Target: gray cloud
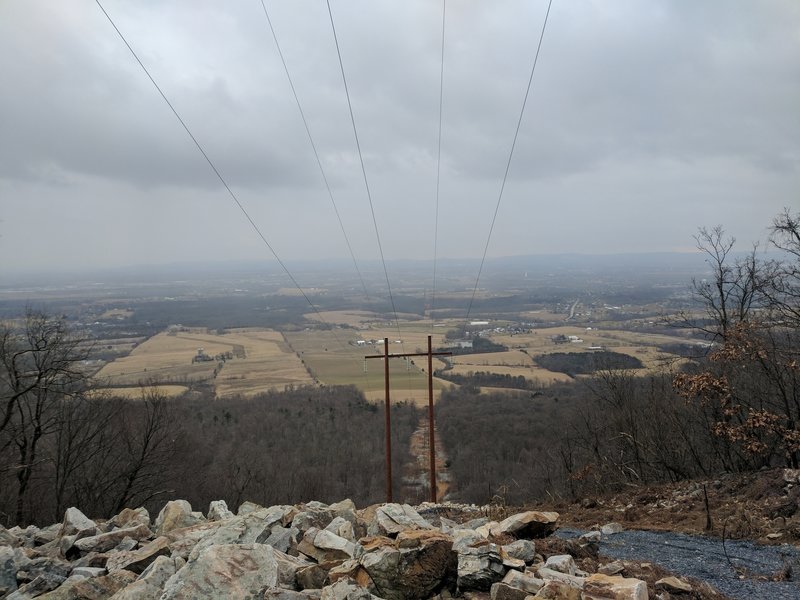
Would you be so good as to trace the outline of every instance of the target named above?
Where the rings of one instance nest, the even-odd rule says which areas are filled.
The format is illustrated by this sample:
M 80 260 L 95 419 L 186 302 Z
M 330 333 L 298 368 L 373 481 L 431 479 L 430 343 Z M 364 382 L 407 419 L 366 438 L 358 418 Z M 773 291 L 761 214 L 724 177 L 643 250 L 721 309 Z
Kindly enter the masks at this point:
M 555 1 L 490 251 L 494 255 L 567 251 L 596 252 L 686 249 L 697 226 L 723 223 L 742 240 L 760 239 L 772 216 L 783 206 L 796 206 L 800 175 L 800 6 L 792 0 L 717 3 Z M 239 258 L 263 250 L 206 164 L 97 7 L 91 3 L 12 0 L 0 5 L 0 73 L 6 91 L 0 96 L 0 250 L 22 267 L 81 261 L 99 264 L 175 261 L 191 258 L 213 233 L 218 258 Z M 301 258 L 347 254 L 259 2 L 107 2 L 103 3 L 208 153 L 284 256 Z M 399 2 L 332 2 L 376 214 L 389 258 L 430 258 L 436 168 L 441 4 L 424 0 Z M 442 151 L 441 248 L 450 256 L 480 255 L 491 219 L 546 6 L 546 1 L 448 2 Z M 375 240 L 325 4 L 310 0 L 267 2 L 288 64 L 344 220 L 359 255 L 375 256 Z M 26 226 L 35 218 L 46 242 L 33 252 L 24 252 Z

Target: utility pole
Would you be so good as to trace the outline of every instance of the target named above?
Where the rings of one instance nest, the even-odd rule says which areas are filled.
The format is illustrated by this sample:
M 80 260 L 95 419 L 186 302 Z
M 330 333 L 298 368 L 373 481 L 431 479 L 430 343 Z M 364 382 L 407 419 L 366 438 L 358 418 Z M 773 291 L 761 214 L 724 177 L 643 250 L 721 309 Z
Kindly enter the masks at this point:
M 432 352 L 432 336 L 428 335 L 428 351 L 424 353 L 407 353 L 389 354 L 389 339 L 384 337 L 384 355 L 366 355 L 364 360 L 384 358 L 385 394 L 385 450 L 386 494 L 387 502 L 392 502 L 392 482 L 390 396 L 389 363 L 389 358 L 402 358 L 428 356 L 428 397 L 429 431 L 430 485 L 431 499 L 434 504 L 437 500 L 435 456 L 434 411 L 433 404 L 433 373 L 432 362 L 433 356 L 450 356 L 453 352 Z

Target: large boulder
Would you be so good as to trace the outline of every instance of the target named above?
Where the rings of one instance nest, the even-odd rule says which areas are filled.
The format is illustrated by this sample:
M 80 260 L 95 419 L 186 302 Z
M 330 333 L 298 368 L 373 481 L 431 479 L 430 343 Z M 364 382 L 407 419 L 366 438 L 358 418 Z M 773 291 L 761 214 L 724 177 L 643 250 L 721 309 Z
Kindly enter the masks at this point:
M 103 576 L 91 578 L 70 577 L 60 586 L 54 590 L 37 597 L 37 600 L 80 600 L 109 598 L 135 580 L 136 575 L 125 570 Z
M 274 548 L 260 544 L 228 544 L 208 547 L 178 571 L 166 583 L 160 600 L 192 600 L 200 598 L 234 598 L 241 599 L 256 598 L 269 586 L 279 586 L 279 571 Z
M 135 509 L 125 508 L 118 514 L 108 521 L 107 526 L 109 530 L 120 528 L 127 528 L 134 527 L 138 525 L 143 525 L 150 526 L 150 515 L 146 508 L 140 507 Z
M 495 526 L 491 528 L 492 533 L 496 535 L 500 535 L 504 534 L 526 539 L 546 537 L 554 532 L 557 528 L 559 514 L 555 512 L 528 511 L 508 517 Z
M 433 529 L 432 525 L 425 520 L 411 506 L 404 504 L 384 504 L 376 509 L 374 519 L 370 524 L 367 531 L 371 535 L 381 535 L 393 537 L 403 531 L 410 530 L 429 529 Z
M 459 552 L 457 569 L 458 577 L 457 581 L 459 590 L 463 592 L 468 590 L 489 591 L 492 584 L 502 580 L 507 570 L 503 563 L 500 547 L 494 544 L 486 544 L 482 546 L 467 548 Z
M 95 552 L 106 552 L 116 547 L 126 538 L 137 541 L 147 539 L 153 534 L 147 526 L 142 524 L 134 527 L 114 530 L 109 532 L 76 540 L 72 546 L 72 550 L 77 550 L 82 553 Z M 70 555 L 68 552 L 67 556 L 69 559 Z
M 109 556 L 106 565 L 107 571 L 112 572 L 124 569 L 140 575 L 157 557 L 170 555 L 169 540 L 165 536 L 161 536 L 138 549 L 114 553 Z
M 512 558 L 520 560 L 527 564 L 533 563 L 536 557 L 536 548 L 534 542 L 522 539 L 524 540 L 517 540 L 513 543 L 502 546 L 502 549 L 505 554 Z
M 134 582 L 114 594 L 110 600 L 151 600 L 160 597 L 166 581 L 176 573 L 185 563 L 184 559 L 164 556 L 158 556 L 141 574 Z
M 335 561 L 343 561 L 352 558 L 358 558 L 364 551 L 362 546 L 339 536 L 327 530 L 322 530 L 312 527 L 306 533 L 296 547 L 298 551 L 320 563 Z
M 374 583 L 379 596 L 391 600 L 409 600 L 417 598 L 427 598 L 441 589 L 452 585 L 455 579 L 457 564 L 457 555 L 452 549 L 452 538 L 438 531 L 420 530 L 409 530 L 400 533 L 393 544 L 385 544 L 361 557 L 360 562 Z
M 190 504 L 185 500 L 174 500 L 166 503 L 166 504 L 159 513 L 154 524 L 156 535 L 162 535 L 173 530 L 192 526 L 205 520 L 201 514 L 193 512 Z
M 85 515 L 78 509 L 74 507 L 66 509 L 59 534 L 59 537 L 77 535 L 78 539 L 83 537 L 94 536 L 97 532 L 97 527 L 96 523 Z
M 231 518 L 235 516 L 234 513 L 229 510 L 225 500 L 217 500 L 215 501 L 211 501 L 209 507 L 207 514 L 207 519 L 213 521 L 223 520 Z

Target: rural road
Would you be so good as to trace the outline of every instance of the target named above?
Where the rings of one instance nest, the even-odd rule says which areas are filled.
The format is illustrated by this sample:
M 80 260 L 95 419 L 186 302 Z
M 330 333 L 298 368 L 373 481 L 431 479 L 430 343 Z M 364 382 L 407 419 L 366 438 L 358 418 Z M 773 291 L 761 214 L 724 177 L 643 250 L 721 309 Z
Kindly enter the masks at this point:
M 579 300 L 576 300 L 571 306 L 570 308 L 569 315 L 565 320 L 566 321 L 573 319 L 576 309 L 579 303 Z
M 616 559 L 635 560 L 655 563 L 679 576 L 692 577 L 706 582 L 721 592 L 737 600 L 767 599 L 772 600 L 800 600 L 800 548 L 787 544 L 779 546 L 764 546 L 746 541 L 726 540 L 724 548 L 720 538 L 671 533 L 642 531 L 625 531 L 618 534 L 603 536 L 600 546 L 600 554 Z M 795 580 L 776 582 L 755 580 L 759 576 L 770 576 L 781 571 L 787 566 L 791 567 Z M 571 529 L 561 529 L 556 533 L 559 537 L 570 538 L 578 537 L 583 531 Z M 752 576 L 741 579 L 735 568 L 744 568 Z

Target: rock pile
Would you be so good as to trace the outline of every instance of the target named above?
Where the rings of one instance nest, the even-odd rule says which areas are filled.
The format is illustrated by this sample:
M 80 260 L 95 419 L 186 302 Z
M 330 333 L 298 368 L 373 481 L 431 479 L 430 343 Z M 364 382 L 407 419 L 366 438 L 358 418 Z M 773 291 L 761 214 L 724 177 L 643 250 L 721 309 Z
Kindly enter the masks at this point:
M 581 572 L 571 555 L 543 556 L 537 553 L 534 539 L 550 535 L 558 527 L 558 513 L 529 511 L 495 522 L 483 517 L 461 524 L 441 517 L 436 528 L 409 505 L 385 504 L 358 510 L 350 500 L 328 505 L 316 501 L 294 506 L 263 507 L 245 502 L 234 515 L 223 501 L 212 502 L 206 516 L 193 510 L 187 501 L 168 501 L 153 522 L 145 508 L 126 509 L 106 522 L 93 521 L 74 508 L 67 509 L 62 523 L 44 527 L 0 529 L 0 599 L 97 600 L 108 598 L 115 600 L 227 598 L 289 600 L 447 599 L 456 596 L 490 596 L 494 600 L 647 600 L 646 582 L 613 574 Z M 591 548 L 593 538 L 577 539 L 574 544 Z

